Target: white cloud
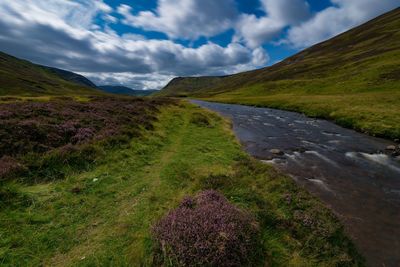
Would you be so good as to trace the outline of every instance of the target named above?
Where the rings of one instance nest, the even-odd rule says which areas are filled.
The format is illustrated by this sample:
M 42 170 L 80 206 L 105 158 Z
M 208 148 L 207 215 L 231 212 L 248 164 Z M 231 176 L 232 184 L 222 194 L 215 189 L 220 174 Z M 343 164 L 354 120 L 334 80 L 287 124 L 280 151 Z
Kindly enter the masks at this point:
M 235 39 L 241 41 L 245 42 L 247 46 L 254 48 L 259 46 L 271 40 L 279 35 L 285 25 L 268 17 L 258 18 L 254 15 L 243 14 L 237 24 L 236 29 L 236 34 Z
M 63 0 L 28 0 L 23 3 L 15 1 L 0 2 L 0 13 L 5 15 L 0 16 L 0 50 L 42 64 L 84 73 L 98 81 L 113 80 L 125 83 L 130 82 L 134 87 L 140 84 L 148 89 L 152 86 L 160 87 L 160 82 L 172 76 L 214 74 L 227 74 L 241 70 L 246 70 L 265 65 L 268 58 L 265 51 L 260 50 L 256 52 L 238 43 L 232 43 L 224 47 L 211 42 L 205 44 L 197 48 L 186 47 L 170 40 L 148 40 L 143 36 L 135 34 L 125 34 L 121 36 L 106 26 L 98 27 L 92 22 L 98 16 L 108 15 L 111 10 L 100 1 L 88 0 L 83 3 Z M 78 17 L 82 19 L 80 23 L 75 23 Z M 97 8 L 96 12 L 92 11 L 93 7 Z
M 257 17 L 252 14 L 242 14 L 236 25 L 236 39 L 244 41 L 249 47 L 258 47 L 263 44 L 270 41 L 275 38 L 278 37 L 284 28 L 290 25 L 295 25 L 302 21 L 306 20 L 310 15 L 308 2 L 301 0 L 261 0 L 262 8 L 266 15 L 262 17 Z
M 301 24 L 290 29 L 285 42 L 297 48 L 301 48 L 309 46 L 330 38 L 349 29 L 365 22 L 381 14 L 397 7 L 400 5 L 400 0 L 331 0 L 334 5 L 323 10 L 318 13 L 311 19 Z
M 128 72 L 116 73 L 87 73 L 83 72 L 79 73 L 90 79 L 94 82 L 99 85 L 120 85 L 129 87 L 136 90 L 148 90 L 161 88 L 167 84 L 171 79 L 175 77 L 174 75 L 164 75 L 160 74 L 156 75 L 152 74 L 136 74 Z
M 115 17 L 111 15 L 107 14 L 106 13 L 103 17 L 104 20 L 109 23 L 117 23 L 118 21 L 119 20 Z
M 120 5 L 116 11 L 102 0 L 27 0 L 23 1 L 3 0 L 0 3 L 0 50 L 38 63 L 83 73 L 98 83 L 116 83 L 140 89 L 159 88 L 174 76 L 223 75 L 265 66 L 270 57 L 261 46 L 279 37 L 288 30 L 288 34 L 280 44 L 287 44 L 298 47 L 304 47 L 328 38 L 400 5 L 400 0 L 331 0 L 334 5 L 311 16 L 307 0 L 260 0 L 260 5 L 265 15 L 258 17 L 253 14 L 239 14 L 234 0 L 158 0 L 157 10 L 139 12 L 126 5 Z M 112 30 L 113 24 L 122 21 L 134 27 L 163 32 L 172 39 L 196 40 L 200 37 L 212 37 L 229 29 L 233 29 L 236 33 L 230 44 L 223 46 L 210 42 L 196 48 L 188 47 L 171 40 L 147 39 L 144 35 L 130 33 L 120 34 Z M 122 19 L 117 19 L 117 12 L 122 15 Z
M 269 56 L 265 50 L 263 48 L 259 47 L 254 50 L 252 54 L 253 54 L 253 65 L 258 66 L 262 66 L 266 64 L 270 60 Z
M 136 15 L 132 15 L 132 8 L 127 5 L 122 5 L 118 8 L 118 12 L 125 17 L 124 23 L 147 30 L 162 32 L 175 39 L 180 38 L 193 40 L 202 36 L 209 37 L 221 33 L 230 28 L 231 28 L 238 15 L 236 8 L 235 0 L 159 0 L 157 8 L 155 12 L 149 11 L 143 11 Z
M 276 21 L 286 25 L 294 25 L 305 20 L 309 18 L 310 13 L 309 8 L 309 4 L 304 0 L 261 0 L 264 10 L 267 14 L 269 18 Z

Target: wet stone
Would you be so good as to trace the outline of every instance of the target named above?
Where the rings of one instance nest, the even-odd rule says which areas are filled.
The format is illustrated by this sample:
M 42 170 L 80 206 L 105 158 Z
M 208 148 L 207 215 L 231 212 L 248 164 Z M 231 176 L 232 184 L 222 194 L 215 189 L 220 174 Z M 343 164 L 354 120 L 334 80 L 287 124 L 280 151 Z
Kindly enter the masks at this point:
M 303 153 L 308 150 L 304 147 L 299 147 L 292 150 L 292 151 L 296 152 Z
M 386 147 L 386 150 L 396 150 L 396 146 L 394 145 L 390 145 Z
M 271 153 L 275 155 L 284 155 L 284 152 L 278 149 L 271 149 L 270 152 Z

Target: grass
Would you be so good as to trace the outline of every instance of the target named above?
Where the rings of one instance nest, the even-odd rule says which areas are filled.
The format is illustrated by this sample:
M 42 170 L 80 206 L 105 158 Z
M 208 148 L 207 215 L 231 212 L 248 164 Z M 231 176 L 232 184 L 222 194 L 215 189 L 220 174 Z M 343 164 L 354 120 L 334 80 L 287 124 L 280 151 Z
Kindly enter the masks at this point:
M 209 98 L 203 98 L 203 100 L 230 103 L 267 107 L 287 110 L 304 113 L 308 116 L 321 118 L 331 120 L 340 125 L 348 128 L 352 128 L 370 135 L 388 138 L 393 140 L 400 139 L 400 98 L 400 91 L 396 92 L 384 92 L 371 92 L 340 94 L 317 94 L 293 93 L 250 96 L 238 93 L 219 95 Z
M 81 95 L 61 96 L 53 96 L 49 95 L 35 96 L 25 96 L 11 95 L 9 96 L 0 96 L 0 104 L 8 103 L 12 103 L 20 101 L 23 102 L 46 102 L 54 100 L 66 100 L 66 99 L 70 100 L 74 100 L 80 102 L 88 102 L 93 97 L 89 95 Z
M 85 101 L 75 101 L 71 98 L 65 97 L 58 97 L 47 101 L 43 99 L 32 101 L 19 101 L 0 104 L 0 140 L 0 181 L 4 179 L 13 179 L 13 176 L 26 176 L 25 182 L 39 182 L 39 179 L 51 181 L 63 177 L 66 170 L 77 168 L 86 169 L 91 162 L 95 162 L 103 156 L 105 148 L 129 143 L 131 138 L 140 136 L 142 129 L 152 129 L 155 116 L 162 105 L 170 105 L 176 102 L 172 100 L 157 98 L 149 99 L 122 97 L 94 97 Z
M 93 169 L 83 172 L 71 172 L 65 179 L 52 182 L 29 185 L 12 181 L 1 183 L 0 234 L 0 266 L 152 266 L 157 256 L 150 228 L 170 210 L 176 207 L 185 195 L 193 195 L 202 190 L 214 189 L 223 193 L 231 203 L 254 214 L 261 225 L 264 260 L 268 266 L 362 266 L 363 261 L 345 235 L 339 222 L 320 202 L 298 187 L 288 178 L 270 167 L 250 158 L 244 153 L 232 134 L 229 123 L 214 114 L 188 104 L 163 108 L 153 131 L 143 131 L 142 137 L 133 139 L 129 146 L 110 149 Z
M 400 91 L 398 80 L 400 76 L 393 80 L 382 78 L 382 73 L 392 72 L 398 68 L 398 58 L 400 58 L 400 49 L 393 52 L 371 58 L 355 64 L 348 64 L 330 71 L 328 77 L 318 78 L 296 79 L 273 81 L 247 86 L 237 90 L 214 95 L 206 99 L 213 101 L 270 107 L 300 112 L 310 116 L 332 120 L 340 125 L 373 135 L 393 139 L 400 139 Z
M 271 107 L 301 112 L 308 115 L 332 120 L 343 126 L 349 127 L 373 135 L 394 139 L 400 139 L 400 68 L 400 7 L 367 23 L 324 42 L 309 48 L 270 67 L 223 77 L 199 77 L 177 78 L 162 90 L 158 95 L 182 96 L 222 102 Z
M 30 97 L 48 95 L 68 95 L 72 96 L 81 95 L 103 95 L 101 91 L 82 85 L 72 81 L 73 76 L 77 74 L 67 73 L 52 70 L 36 64 L 10 56 L 0 51 L 0 96 L 19 96 Z M 72 80 L 66 80 L 66 76 Z

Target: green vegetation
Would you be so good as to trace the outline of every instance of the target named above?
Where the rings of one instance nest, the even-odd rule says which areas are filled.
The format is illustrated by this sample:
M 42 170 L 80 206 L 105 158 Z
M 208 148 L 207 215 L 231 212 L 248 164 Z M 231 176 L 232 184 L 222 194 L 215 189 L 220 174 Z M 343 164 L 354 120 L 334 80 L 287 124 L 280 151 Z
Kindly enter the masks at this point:
M 259 96 L 219 95 L 205 100 L 258 106 L 262 106 L 299 112 L 304 113 L 309 116 L 323 118 L 332 120 L 340 125 L 373 135 L 387 138 L 396 139 L 400 139 L 400 91 L 398 92 L 375 92 L 367 93 L 314 95 L 302 94 L 276 94 L 268 96 Z
M 80 95 L 97 95 L 102 94 L 102 92 L 88 86 L 82 85 L 82 81 L 87 82 L 85 77 L 73 73 L 61 70 L 49 68 L 34 64 L 30 62 L 13 57 L 1 52 L 0 53 L 0 96 L 29 96 L 58 95 L 69 95 L 73 96 Z
M 225 80 L 224 77 L 215 77 L 209 76 L 211 77 L 191 77 L 189 78 L 181 77 L 173 79 L 170 83 L 168 83 L 164 89 L 156 95 L 165 96 L 185 97 L 190 96 L 201 90 L 213 89 L 214 87 L 219 85 L 219 83 Z
M 122 86 L 118 86 L 105 85 L 101 86 L 98 86 L 99 89 L 107 93 L 114 94 L 122 95 L 135 96 L 140 97 L 149 96 L 159 91 L 157 90 L 135 90 L 128 87 Z
M 19 173 L 26 177 L 25 182 L 49 181 L 63 177 L 66 169 L 74 168 L 84 169 L 89 164 L 102 156 L 103 148 L 117 144 L 129 143 L 131 138 L 139 136 L 141 128 L 152 129 L 156 114 L 161 106 L 176 103 L 172 100 L 157 98 L 152 99 L 109 97 L 98 97 L 91 98 L 84 102 L 79 102 L 67 97 L 53 99 L 49 101 L 24 102 L 7 102 L 0 105 L 0 139 L 0 180 L 11 179 Z
M 17 181 L 22 179 L 3 181 L 0 186 L 0 266 L 40 265 L 59 266 L 150 266 L 156 262 L 155 244 L 151 235 L 151 227 L 170 210 L 176 207 L 186 195 L 194 195 L 200 191 L 211 189 L 218 190 L 233 204 L 252 213 L 260 225 L 265 265 L 272 266 L 358 266 L 364 264 L 345 235 L 339 222 L 322 204 L 273 168 L 250 158 L 243 152 L 231 133 L 229 124 L 217 115 L 185 103 L 174 106 L 163 107 L 153 130 L 142 129 L 140 137 L 133 138 L 129 144 L 113 146 L 89 169 L 83 172 L 69 172 L 63 180 L 33 184 L 25 184 Z
M 264 264 L 264 258 L 259 225 L 255 217 L 250 213 L 237 207 L 231 203 L 221 193 L 214 190 L 207 190 L 200 192 L 194 196 L 188 196 L 184 198 L 177 208 L 171 211 L 156 224 L 153 228 L 153 233 L 154 239 L 159 248 L 159 254 L 160 264 L 155 265 L 190 266 L 259 266 Z
M 308 115 L 330 119 L 344 126 L 353 128 L 371 134 L 396 139 L 400 138 L 400 7 L 390 12 L 354 29 L 340 35 L 332 39 L 309 48 L 271 67 L 224 77 L 180 78 L 173 80 L 166 88 L 161 91 L 159 95 L 184 96 L 214 101 L 271 107 L 301 112 Z

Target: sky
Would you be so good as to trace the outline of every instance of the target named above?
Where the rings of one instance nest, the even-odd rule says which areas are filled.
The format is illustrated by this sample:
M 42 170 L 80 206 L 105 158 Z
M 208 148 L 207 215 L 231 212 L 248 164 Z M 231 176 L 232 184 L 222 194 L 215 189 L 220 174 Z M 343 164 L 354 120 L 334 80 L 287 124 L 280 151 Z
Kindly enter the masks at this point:
M 64 69 L 83 74 L 98 85 L 122 85 L 141 90 L 162 88 L 172 78 L 179 76 L 225 75 L 272 65 L 305 48 L 341 33 L 395 8 L 400 6 L 400 0 L 0 0 L 0 51 L 40 64 Z

